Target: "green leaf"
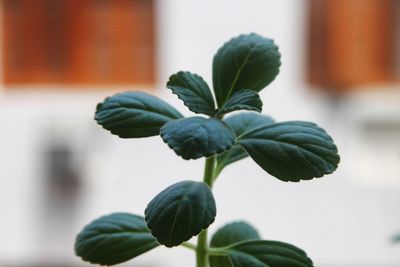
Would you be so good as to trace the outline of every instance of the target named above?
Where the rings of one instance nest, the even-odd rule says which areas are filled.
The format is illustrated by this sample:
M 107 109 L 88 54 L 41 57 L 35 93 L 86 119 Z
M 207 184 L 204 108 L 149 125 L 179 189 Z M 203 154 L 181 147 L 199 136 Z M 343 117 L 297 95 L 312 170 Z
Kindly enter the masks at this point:
M 227 113 L 238 110 L 248 110 L 260 112 L 262 111 L 262 106 L 263 104 L 257 92 L 250 90 L 240 90 L 236 92 L 223 104 L 223 105 L 219 110 L 216 115 L 221 116 Z
M 232 129 L 225 123 L 217 119 L 212 118 L 208 119 L 201 117 L 191 117 L 177 120 L 170 121 L 161 128 L 160 134 L 165 143 L 179 155 L 186 159 L 196 159 L 202 157 L 208 157 L 212 155 L 220 153 L 230 148 L 235 143 L 235 135 Z
M 241 221 L 239 222 L 235 222 L 227 224 L 218 230 L 213 236 L 210 243 L 210 247 L 223 247 L 232 245 L 236 243 L 250 240 L 254 240 L 261 239 L 256 229 L 246 222 Z M 232 266 L 227 256 L 210 256 L 209 261 L 210 259 L 210 267 L 230 267 Z
M 167 87 L 172 90 L 172 92 L 178 96 L 190 110 L 196 113 L 200 113 L 212 116 L 214 115 L 215 109 L 214 100 L 208 85 L 201 76 L 188 72 L 184 72 L 182 71 L 172 75 L 167 83 Z
M 122 138 L 133 138 L 146 137 L 158 135 L 161 127 L 167 122 L 171 120 L 178 119 L 183 117 L 177 110 L 159 98 L 143 92 L 122 92 L 107 98 L 101 103 L 97 105 L 95 116 L 95 120 L 106 129 Z
M 217 52 L 213 60 L 213 85 L 218 107 L 222 107 L 225 102 L 229 99 L 232 94 L 241 89 L 249 89 L 258 92 L 262 90 L 266 86 L 273 81 L 279 72 L 279 68 L 281 64 L 280 59 L 280 54 L 277 47 L 271 39 L 265 38 L 259 35 L 253 33 L 251 34 L 241 35 L 232 39 L 224 44 Z
M 329 174 L 336 170 L 340 159 L 337 148 L 332 139 L 324 130 L 313 123 L 300 121 L 291 121 L 266 125 L 245 133 L 239 137 L 237 142 L 242 146 L 258 165 L 270 174 L 283 181 L 289 181 L 296 182 L 321 177 L 326 174 Z
M 160 245 L 150 233 L 147 227 L 143 217 L 126 213 L 113 213 L 113 214 L 101 217 L 93 221 L 82 230 L 77 237 L 75 244 L 75 253 L 85 261 L 95 264 L 106 265 L 108 266 L 124 262 L 142 254 Z
M 211 247 L 221 247 L 228 246 L 240 242 L 250 240 L 260 239 L 259 233 L 253 226 L 246 222 L 242 221 L 233 222 L 225 225 L 222 228 L 218 229 L 212 237 L 210 244 Z
M 237 136 L 243 135 L 244 133 L 252 130 L 259 127 L 273 123 L 275 122 L 271 117 L 264 115 L 252 112 L 244 112 L 240 113 L 227 117 L 224 121 L 232 128 Z M 234 145 L 232 148 L 222 153 L 217 156 L 217 171 L 220 172 L 223 168 L 232 163 L 247 157 L 248 155 L 246 151 L 242 147 L 238 145 Z
M 304 251 L 292 245 L 286 243 L 275 241 L 258 240 L 254 241 L 248 241 L 236 244 L 229 248 L 227 254 L 233 267 L 313 267 L 313 264 Z
M 270 116 L 267 116 L 262 114 L 251 112 L 243 112 L 241 113 L 235 114 L 224 119 L 224 120 L 234 131 L 237 136 L 241 136 L 245 133 L 260 127 L 271 124 L 275 122 Z
M 148 205 L 145 211 L 145 219 L 149 228 L 151 229 L 151 233 L 157 238 L 158 242 L 168 247 L 176 246 L 196 235 L 213 223 L 216 215 L 216 204 L 212 192 L 205 183 L 192 181 L 183 181 L 170 186 L 157 195 Z

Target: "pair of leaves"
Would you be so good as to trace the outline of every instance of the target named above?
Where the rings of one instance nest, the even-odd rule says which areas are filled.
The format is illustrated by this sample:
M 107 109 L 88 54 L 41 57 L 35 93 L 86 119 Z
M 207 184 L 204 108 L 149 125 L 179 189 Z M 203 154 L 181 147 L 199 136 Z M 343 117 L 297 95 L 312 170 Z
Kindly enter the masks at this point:
M 201 76 L 187 72 L 179 72 L 171 76 L 166 86 L 171 89 L 173 93 L 177 95 L 191 111 L 212 116 L 216 115 L 220 117 L 227 113 L 237 110 L 251 110 L 261 112 L 262 107 L 262 103 L 257 93 L 273 81 L 279 72 L 280 63 L 280 54 L 277 47 L 271 39 L 265 38 L 259 35 L 253 33 L 251 34 L 241 35 L 226 42 L 217 52 L 213 60 L 213 83 L 215 96 L 219 109 L 215 112 L 215 106 L 213 97 L 210 88 Z
M 256 91 L 246 89 L 242 89 L 234 92 L 234 94 L 216 111 L 213 97 L 208 85 L 200 75 L 182 71 L 170 76 L 167 87 L 171 89 L 173 93 L 177 95 L 189 109 L 193 112 L 199 114 L 204 114 L 212 117 L 216 116 L 220 117 L 227 113 L 237 110 L 250 110 L 260 112 L 262 111 L 262 102 Z
M 260 240 L 259 234 L 252 226 L 245 222 L 235 222 L 226 225 L 215 233 L 211 240 L 210 246 L 213 248 L 220 248 L 221 254 L 217 256 L 210 256 L 210 266 L 213 267 L 298 267 L 312 267 L 313 264 L 304 251 L 292 245 L 286 243 L 275 241 Z
M 176 246 L 196 235 L 206 228 L 214 221 L 216 214 L 216 207 L 214 198 L 210 189 L 205 183 L 192 181 L 182 181 L 167 188 L 157 195 L 148 205 L 145 211 L 145 218 L 139 216 L 126 213 L 116 213 L 102 217 L 94 221 L 85 227 L 77 237 L 75 244 L 75 253 L 84 260 L 95 264 L 108 265 L 112 265 L 124 262 L 142 254 L 162 244 L 168 247 Z
M 158 98 L 142 92 L 124 92 L 105 99 L 105 101 L 97 106 L 95 117 L 98 123 L 115 134 L 122 138 L 133 138 L 154 136 L 160 134 L 166 143 L 179 155 L 186 159 L 194 159 L 205 156 L 210 156 L 217 153 L 220 153 L 228 149 L 233 145 L 235 138 L 234 132 L 223 122 L 217 119 L 212 118 L 208 119 L 201 117 L 195 117 L 185 118 L 174 108 L 165 102 Z
M 126 213 L 114 213 L 95 220 L 84 228 L 77 238 L 75 244 L 75 253 L 85 261 L 95 264 L 105 265 L 109 266 L 124 262 L 142 254 L 160 245 L 147 228 L 143 217 Z M 211 241 L 211 247 L 214 248 L 224 247 L 224 255 L 214 256 L 210 256 L 210 267 L 251 267 L 255 266 L 264 267 L 313 267 L 312 262 L 302 250 L 294 246 L 282 242 L 259 240 L 259 236 L 256 230 L 251 226 L 244 222 L 237 222 L 225 226 L 216 232 Z
M 228 149 L 233 145 L 235 138 L 234 132 L 223 122 L 217 119 L 212 118 L 208 119 L 201 117 L 195 117 L 185 118 L 175 109 L 165 102 L 158 98 L 142 92 L 127 92 L 120 93 L 108 98 L 97 106 L 95 118 L 100 125 L 122 138 L 128 138 L 147 137 L 157 135 L 160 133 L 165 142 L 179 155 L 186 159 L 194 159 L 205 156 L 210 156 L 224 151 Z

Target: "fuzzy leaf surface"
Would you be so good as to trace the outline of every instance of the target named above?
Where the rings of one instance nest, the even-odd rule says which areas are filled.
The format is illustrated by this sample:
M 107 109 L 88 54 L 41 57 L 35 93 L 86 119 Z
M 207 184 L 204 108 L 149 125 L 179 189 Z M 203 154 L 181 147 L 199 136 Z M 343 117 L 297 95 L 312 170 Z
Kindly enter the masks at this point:
M 245 90 L 240 90 L 232 94 L 232 95 L 223 105 L 217 113 L 218 116 L 223 115 L 230 112 L 238 110 L 248 110 L 252 111 L 261 112 L 263 104 L 257 92 L 251 90 L 247 90 L 243 89 Z
M 182 71 L 175 74 L 171 75 L 167 83 L 167 87 L 172 90 L 173 93 L 177 95 L 192 112 L 204 114 L 211 116 L 213 116 L 215 111 L 215 106 L 213 97 L 208 85 L 201 76 L 188 72 L 184 72 Z
M 213 85 L 218 107 L 222 107 L 225 102 L 230 98 L 232 94 L 242 89 L 249 89 L 258 92 L 262 90 L 266 86 L 273 81 L 279 72 L 279 68 L 281 64 L 280 59 L 280 54 L 277 47 L 272 40 L 253 33 L 243 35 L 233 38 L 224 44 L 217 52 L 213 60 Z
M 108 266 L 124 262 L 142 254 L 158 246 L 159 245 L 155 238 L 150 234 L 143 217 L 126 213 L 114 213 L 95 220 L 85 227 L 79 234 L 76 239 L 75 246 L 75 253 L 85 261 L 95 264 L 106 265 Z
M 170 148 L 174 150 L 177 155 L 181 156 L 185 159 L 196 159 L 202 157 L 208 157 L 212 155 L 220 153 L 230 148 L 235 143 L 235 134 L 231 128 L 224 122 L 213 118 L 208 119 L 201 117 L 192 117 L 171 121 L 165 124 L 161 129 L 160 134 L 164 142 L 167 143 Z
M 158 135 L 161 127 L 168 121 L 178 119 L 184 117 L 176 109 L 159 98 L 143 92 L 122 92 L 106 98 L 103 102 L 97 105 L 95 116 L 95 121 L 113 134 L 117 135 L 122 138 L 133 138 L 146 137 Z
M 208 186 L 203 182 L 187 181 L 183 181 L 168 187 L 151 200 L 145 211 L 145 218 L 147 225 L 151 230 L 151 233 L 157 238 L 158 242 L 168 247 L 176 246 L 196 235 L 213 223 L 216 215 L 216 204 L 212 193 Z
M 254 240 L 261 239 L 256 229 L 252 226 L 246 222 L 240 221 L 231 223 L 225 225 L 216 232 L 212 237 L 210 244 L 211 247 L 222 247 L 229 246 L 241 242 L 250 240 Z M 227 256 L 221 256 L 210 256 L 209 258 L 211 267 L 230 267 L 232 266 Z
M 245 133 L 260 127 L 274 123 L 275 123 L 275 120 L 269 116 L 262 114 L 251 112 L 244 112 L 236 114 L 235 114 L 224 119 L 225 122 L 233 129 L 235 133 L 238 137 L 244 134 Z
M 324 130 L 313 123 L 301 121 L 290 121 L 266 125 L 245 133 L 239 137 L 237 142 L 243 147 L 254 161 L 266 171 L 273 176 L 283 181 L 288 181 L 297 182 L 301 180 L 309 180 L 315 178 L 321 177 L 326 174 L 329 174 L 336 170 L 340 159 L 337 148 L 332 139 Z
M 234 131 L 237 137 L 241 136 L 246 132 L 253 130 L 256 128 L 276 122 L 270 117 L 262 114 L 251 112 L 243 112 L 228 117 L 224 120 Z M 217 156 L 217 170 L 221 171 L 223 168 L 232 163 L 247 157 L 248 155 L 246 151 L 239 145 L 234 145 L 232 148 L 224 152 Z
M 236 244 L 229 248 L 227 254 L 233 267 L 313 267 L 313 264 L 304 251 L 292 245 L 283 242 L 262 240 L 257 240 L 253 241 L 247 241 Z

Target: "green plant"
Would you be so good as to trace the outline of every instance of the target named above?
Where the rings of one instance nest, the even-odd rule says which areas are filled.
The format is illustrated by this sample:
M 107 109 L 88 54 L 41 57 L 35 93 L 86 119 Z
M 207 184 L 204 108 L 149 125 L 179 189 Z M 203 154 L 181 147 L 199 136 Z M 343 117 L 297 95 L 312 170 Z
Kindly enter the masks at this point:
M 113 95 L 97 105 L 95 118 L 101 126 L 122 138 L 137 138 L 160 135 L 165 143 L 184 159 L 206 158 L 203 182 L 184 181 L 171 185 L 152 199 L 145 210 L 145 217 L 126 213 L 116 213 L 102 217 L 87 225 L 77 237 L 74 250 L 83 260 L 102 265 L 114 265 L 131 259 L 160 245 L 171 247 L 180 245 L 196 251 L 196 267 L 244 267 L 309 267 L 314 265 L 304 251 L 292 245 L 283 242 L 262 240 L 256 230 L 244 221 L 227 224 L 216 232 L 209 243 L 207 239 L 207 229 L 216 216 L 216 204 L 211 190 L 221 171 L 230 164 L 249 156 L 269 174 L 283 181 L 297 182 L 301 180 L 308 180 L 332 173 L 339 163 L 339 155 L 331 137 L 314 123 L 302 121 L 275 122 L 272 118 L 261 114 L 262 102 L 258 93 L 276 78 L 280 65 L 280 53 L 273 41 L 256 34 L 247 34 L 231 39 L 220 48 L 213 59 L 213 89 L 216 103 L 207 83 L 198 75 L 188 72 L 179 72 L 171 76 L 166 86 L 173 91 L 193 113 L 207 115 L 184 118 L 177 110 L 162 100 L 143 92 L 127 92 Z M 198 234 L 197 245 L 185 242 Z M 238 110 L 248 110 L 225 118 L 225 114 Z

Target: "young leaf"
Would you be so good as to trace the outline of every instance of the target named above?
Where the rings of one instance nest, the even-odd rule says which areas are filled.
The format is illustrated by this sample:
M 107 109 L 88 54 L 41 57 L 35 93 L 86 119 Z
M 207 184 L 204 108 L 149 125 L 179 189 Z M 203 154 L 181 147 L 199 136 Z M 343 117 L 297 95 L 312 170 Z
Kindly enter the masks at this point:
M 212 118 L 208 119 L 201 117 L 192 117 L 171 121 L 165 124 L 160 130 L 160 134 L 165 143 L 179 155 L 186 159 L 196 159 L 202 157 L 208 157 L 212 155 L 220 153 L 230 148 L 235 143 L 235 134 L 231 128 L 225 123 L 217 119 Z
M 237 142 L 244 148 L 257 164 L 270 174 L 283 181 L 288 181 L 297 182 L 301 180 L 308 180 L 314 178 L 322 177 L 323 175 L 332 173 L 337 167 L 340 160 L 337 149 L 332 139 L 324 130 L 313 123 L 298 121 L 285 122 L 266 125 L 248 132 L 239 137 Z
M 217 52 L 213 60 L 213 85 L 218 107 L 222 107 L 225 101 L 229 99 L 232 94 L 241 89 L 249 89 L 258 92 L 268 85 L 269 83 L 273 81 L 279 72 L 279 68 L 281 64 L 280 59 L 280 54 L 277 47 L 271 39 L 268 39 L 256 34 L 252 33 L 253 34 L 241 35 L 232 39 L 223 45 Z
M 193 74 L 189 72 L 184 72 L 182 71 L 172 75 L 167 83 L 167 87 L 172 90 L 172 92 L 178 96 L 190 110 L 196 113 L 200 113 L 212 116 L 214 115 L 215 109 L 214 100 L 210 90 L 206 82 L 199 75 Z
M 218 111 L 216 115 L 219 116 L 223 115 L 230 112 L 237 110 L 248 110 L 260 112 L 262 111 L 262 106 L 263 104 L 257 92 L 250 90 L 240 90 L 232 94 L 232 95 L 223 105 Z
M 113 213 L 113 214 L 101 217 L 88 225 L 78 234 L 75 244 L 75 253 L 85 261 L 95 264 L 105 265 L 109 266 L 127 261 L 156 247 L 159 245 L 155 238 L 150 234 L 143 217 L 126 213 Z
M 212 192 L 205 183 L 192 181 L 183 181 L 170 186 L 157 195 L 148 205 L 145 211 L 145 219 L 149 228 L 151 229 L 151 233 L 157 238 L 158 242 L 168 247 L 176 246 L 196 235 L 209 226 L 214 221 L 216 214 L 216 207 L 214 198 Z
M 247 241 L 236 244 L 229 248 L 227 254 L 233 267 L 313 267 L 313 264 L 304 251 L 292 245 L 283 242 L 260 240 L 253 241 Z
M 218 230 L 213 236 L 210 243 L 210 247 L 222 247 L 229 246 L 241 242 L 251 240 L 255 240 L 260 239 L 260 237 L 256 229 L 255 229 L 249 224 L 245 222 L 241 221 L 242 222 L 235 222 L 227 224 Z M 210 256 L 209 258 L 211 267 L 230 267 L 232 266 L 227 256 L 218 255 L 220 256 Z
M 273 123 L 275 122 L 271 117 L 264 115 L 252 112 L 244 112 L 229 117 L 224 120 L 234 131 L 237 137 L 241 135 L 256 128 Z M 232 163 L 247 157 L 248 155 L 246 151 L 242 147 L 238 145 L 234 145 L 232 148 L 222 153 L 217 156 L 217 170 L 220 172 L 223 168 Z
M 95 116 L 95 120 L 106 129 L 122 138 L 133 138 L 146 137 L 158 135 L 161 127 L 167 122 L 171 120 L 178 119 L 183 117 L 177 110 L 159 98 L 143 92 L 122 92 L 106 98 L 103 102 L 97 105 Z

